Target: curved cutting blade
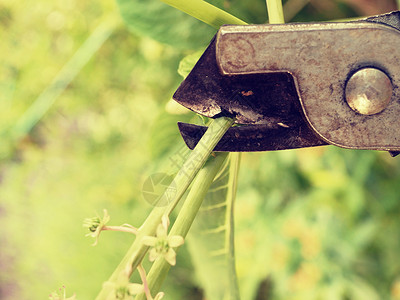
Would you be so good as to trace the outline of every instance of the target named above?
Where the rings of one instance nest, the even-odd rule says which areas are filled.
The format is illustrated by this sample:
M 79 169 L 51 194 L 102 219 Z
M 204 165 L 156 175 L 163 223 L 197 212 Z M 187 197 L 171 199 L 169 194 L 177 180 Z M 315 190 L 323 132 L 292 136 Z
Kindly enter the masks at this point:
M 251 125 L 234 127 L 230 128 L 214 149 L 214 151 L 235 152 L 273 151 L 278 150 L 301 148 L 328 145 L 309 130 L 305 123 L 293 129 L 283 127 L 273 129 L 263 125 Z M 190 149 L 194 149 L 207 129 L 207 127 L 184 123 L 178 123 L 179 129 L 186 144 Z
M 178 88 L 173 97 L 177 102 L 197 113 L 212 118 L 225 116 L 235 118 L 237 123 L 246 125 L 229 129 L 214 151 L 262 151 L 288 149 L 326 145 L 308 126 L 304 119 L 299 105 L 299 101 L 293 78 L 289 73 L 281 72 L 262 74 L 252 74 L 229 76 L 221 75 L 216 61 L 215 38 L 191 72 Z M 181 134 L 189 148 L 193 149 L 207 128 L 180 122 L 179 127 Z

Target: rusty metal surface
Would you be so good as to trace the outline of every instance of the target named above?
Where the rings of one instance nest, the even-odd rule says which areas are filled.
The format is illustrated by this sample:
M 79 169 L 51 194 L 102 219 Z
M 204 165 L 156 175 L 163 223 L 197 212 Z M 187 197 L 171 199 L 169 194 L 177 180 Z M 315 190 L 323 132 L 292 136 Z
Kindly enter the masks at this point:
M 399 61 L 399 49 L 400 12 L 372 17 L 360 22 L 342 23 L 234 26 L 223 27 L 192 71 L 175 93 L 174 99 L 196 112 L 209 117 L 229 116 L 235 117 L 238 123 L 251 125 L 247 127 L 238 127 L 230 129 L 217 148 L 223 151 L 262 151 L 315 146 L 327 143 L 347 148 L 364 149 L 391 150 L 393 154 L 400 149 L 400 127 L 397 120 L 400 112 L 399 85 L 400 66 Z M 390 77 L 394 92 L 388 107 L 381 112 L 370 116 L 362 115 L 352 110 L 345 100 L 345 87 L 348 80 L 356 71 L 365 67 L 373 67 L 383 71 Z M 194 147 L 205 128 L 188 124 L 180 124 L 181 133 L 189 147 Z
M 233 76 L 223 76 L 219 71 L 216 60 L 215 40 L 213 40 L 190 74 L 182 83 L 173 97 L 176 101 L 197 113 L 210 117 L 228 116 L 236 118 L 237 123 L 244 124 L 252 124 L 248 128 L 243 126 L 231 128 L 216 147 L 214 151 L 265 151 L 318 146 L 326 144 L 307 125 L 302 114 L 299 100 L 293 79 L 289 73 L 248 74 Z M 193 148 L 204 133 L 205 127 L 186 124 L 179 125 L 182 136 L 189 147 Z
M 286 73 L 244 74 L 233 76 L 224 76 L 220 74 L 216 59 L 215 39 L 213 40 L 191 72 L 181 84 L 173 96 L 174 100 L 197 113 L 209 117 L 217 117 L 224 116 L 236 118 L 236 122 L 240 124 L 268 124 L 272 127 L 279 127 L 278 123 L 284 124 L 288 126 L 303 121 L 299 111 L 300 105 L 297 93 L 293 79 L 290 74 Z
M 250 125 L 230 128 L 217 145 L 213 151 L 236 152 L 270 151 L 301 148 L 328 145 L 308 129 L 308 125 L 304 122 L 294 128 L 286 128 L 282 127 L 278 129 L 271 128 L 267 125 Z M 194 149 L 198 142 L 205 132 L 207 127 L 184 123 L 178 123 L 179 129 L 186 144 L 190 149 Z
M 365 21 L 373 23 L 377 23 L 385 25 L 390 26 L 398 30 L 400 30 L 400 11 L 395 11 L 389 13 L 373 16 L 366 18 Z
M 217 36 L 216 51 L 216 58 L 222 74 L 227 77 L 248 74 L 274 74 L 274 72 L 286 72 L 293 75 L 303 111 L 308 123 L 319 136 L 330 144 L 346 148 L 386 150 L 400 150 L 400 90 L 400 36 L 399 31 L 391 27 L 370 22 L 346 23 L 296 24 L 278 25 L 228 26 L 221 28 Z M 344 90 L 346 82 L 351 75 L 361 67 L 376 67 L 385 72 L 391 79 L 394 89 L 392 98 L 387 108 L 378 114 L 367 116 L 356 113 L 347 104 L 344 98 Z

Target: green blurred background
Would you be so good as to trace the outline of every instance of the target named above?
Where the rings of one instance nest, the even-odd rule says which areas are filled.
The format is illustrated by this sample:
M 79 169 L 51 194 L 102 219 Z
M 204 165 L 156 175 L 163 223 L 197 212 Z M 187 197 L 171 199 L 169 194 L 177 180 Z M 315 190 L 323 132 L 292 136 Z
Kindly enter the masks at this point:
M 65 285 L 69 294 L 76 293 L 79 299 L 93 299 L 127 250 L 133 238 L 122 233 L 103 233 L 97 246 L 93 247 L 82 225 L 82 220 L 108 209 L 112 224 L 140 225 L 152 207 L 141 196 L 143 181 L 154 172 L 172 173 L 177 170 L 171 159 L 177 152 L 176 145 L 183 146 L 176 125 L 177 121 L 195 121 L 196 117 L 170 102 L 171 95 L 182 79 L 177 70 L 181 59 L 205 47 L 215 31 L 157 1 L 122 0 L 78 1 L 47 0 L 29 1 L 1 0 L 0 5 L 0 227 L 0 299 L 47 299 L 51 292 Z M 306 150 L 243 154 L 235 213 L 237 268 L 243 299 L 400 299 L 400 158 L 391 158 L 389 154 L 370 151 L 354 151 L 326 147 Z M 396 8 L 396 1 L 372 0 L 285 0 L 285 16 L 293 21 L 332 20 L 386 12 Z M 194 274 L 188 250 L 183 247 L 163 289 L 167 294 L 165 299 L 203 299 L 201 288 Z M 264 0 L 220 0 L 212 2 L 250 23 L 268 22 Z M 126 22 L 121 19 L 120 7 Z

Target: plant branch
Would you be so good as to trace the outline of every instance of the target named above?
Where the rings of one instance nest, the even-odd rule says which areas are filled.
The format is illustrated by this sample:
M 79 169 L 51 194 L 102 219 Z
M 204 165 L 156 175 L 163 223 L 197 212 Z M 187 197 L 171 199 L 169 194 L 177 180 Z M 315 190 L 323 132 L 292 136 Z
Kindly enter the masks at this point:
M 124 280 L 131 275 L 132 271 L 136 269 L 143 259 L 149 247 L 141 243 L 144 236 L 154 236 L 156 231 L 157 227 L 161 222 L 162 217 L 171 213 L 191 183 L 198 172 L 202 167 L 218 142 L 233 123 L 233 119 L 227 118 L 218 118 L 213 121 L 206 132 L 203 136 L 182 167 L 167 190 L 176 188 L 176 192 L 173 201 L 166 207 L 154 207 L 150 214 L 142 225 L 138 230 L 137 236 L 134 242 L 119 265 L 110 277 L 109 282 L 117 282 L 120 280 Z M 112 292 L 110 285 L 104 285 L 96 299 L 99 300 L 106 300 Z M 165 193 L 162 197 L 168 197 Z
M 143 284 L 144 289 L 144 293 L 145 293 L 147 299 L 151 299 L 152 297 L 150 291 L 148 287 L 148 281 L 147 283 L 146 273 L 142 265 L 143 264 L 140 264 L 137 269 L 138 269 L 139 274 Z
M 130 233 L 136 235 L 138 233 L 137 229 L 133 228 L 134 227 L 118 226 L 104 226 L 102 229 L 102 231 L 116 231 Z
M 210 157 L 210 159 L 200 171 L 194 182 L 192 187 L 181 209 L 175 222 L 170 231 L 169 236 L 179 235 L 185 238 L 194 220 L 206 194 L 214 178 L 221 168 L 227 156 L 227 153 L 216 153 L 214 157 Z M 170 268 L 170 264 L 162 257 L 159 257 L 154 263 L 147 277 L 147 282 L 152 295 L 158 292 Z M 142 293 L 136 296 L 135 300 L 144 300 L 146 295 Z
M 165 214 L 169 215 L 175 207 L 193 180 L 197 173 L 202 167 L 217 144 L 226 132 L 233 124 L 234 120 L 230 118 L 222 117 L 216 119 L 212 122 L 204 135 L 198 143 L 174 179 L 173 182 L 176 187 L 177 194 L 174 200 L 169 205 Z
M 284 19 L 282 3 L 281 0 L 266 0 L 267 7 L 268 13 L 269 23 L 272 24 L 281 24 L 285 23 Z
M 240 165 L 241 157 L 242 153 L 230 153 L 230 166 L 228 186 L 227 203 L 226 213 L 227 215 L 226 219 L 230 220 L 229 232 L 226 237 L 228 239 L 225 244 L 230 245 L 229 249 L 230 255 L 228 255 L 229 262 L 227 267 L 231 269 L 229 272 L 230 276 L 229 281 L 229 291 L 231 292 L 230 299 L 240 299 L 238 280 L 236 270 L 235 256 L 234 245 L 234 205 L 236 197 L 237 187 L 237 183 Z

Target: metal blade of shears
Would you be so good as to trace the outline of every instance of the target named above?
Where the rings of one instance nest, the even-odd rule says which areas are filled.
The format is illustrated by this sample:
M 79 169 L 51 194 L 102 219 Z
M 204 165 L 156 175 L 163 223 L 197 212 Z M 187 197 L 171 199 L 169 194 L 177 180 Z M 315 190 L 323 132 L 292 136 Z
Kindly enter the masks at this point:
M 177 102 L 199 114 L 212 118 L 226 116 L 236 118 L 237 122 L 246 125 L 231 128 L 216 147 L 214 151 L 226 151 L 235 152 L 278 150 L 293 148 L 299 148 L 325 145 L 327 144 L 314 134 L 308 127 L 302 116 L 296 89 L 291 75 L 286 72 L 262 74 L 251 74 L 231 76 L 222 76 L 218 69 L 215 52 L 215 38 L 211 43 L 191 72 L 176 91 L 173 97 Z M 207 128 L 185 123 L 178 123 L 181 134 L 189 148 L 193 149 Z
M 179 103 L 199 114 L 213 118 L 224 116 L 233 117 L 240 126 L 231 128 L 214 150 L 221 151 L 260 151 L 299 148 L 331 144 L 345 148 L 400 151 L 400 128 L 397 124 L 400 113 L 400 67 L 397 63 L 400 59 L 400 12 L 372 17 L 358 22 L 338 23 L 318 23 L 274 25 L 228 26 L 222 27 L 194 68 L 172 97 Z M 364 68 L 378 70 L 389 82 L 389 94 L 391 99 L 381 111 L 365 114 L 352 107 L 347 101 L 345 92 L 349 78 Z M 187 124 L 179 124 L 180 131 L 188 146 L 192 149 L 206 128 Z M 364 88 L 371 90 L 367 81 Z

